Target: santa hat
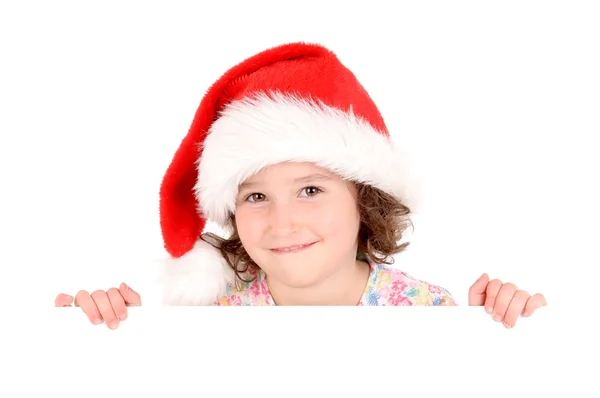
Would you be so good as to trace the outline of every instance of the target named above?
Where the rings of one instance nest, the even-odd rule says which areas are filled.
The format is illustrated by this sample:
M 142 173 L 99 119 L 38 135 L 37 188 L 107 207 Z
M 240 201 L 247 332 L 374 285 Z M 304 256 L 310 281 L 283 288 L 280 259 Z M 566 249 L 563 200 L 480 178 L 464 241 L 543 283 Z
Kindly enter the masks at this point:
M 233 282 L 234 274 L 219 251 L 199 238 L 209 220 L 226 231 L 231 231 L 230 216 L 234 211 L 239 184 L 266 166 L 288 161 L 312 162 L 344 178 L 376 187 L 398 198 L 413 211 L 417 204 L 415 190 L 416 184 L 404 153 L 392 141 L 381 114 L 368 94 L 352 72 L 344 66 L 333 52 L 318 44 L 292 43 L 268 49 L 249 58 L 230 69 L 210 87 L 201 102 L 190 127 L 165 174 L 160 191 L 160 220 L 165 247 L 170 256 L 164 265 L 162 278 L 164 302 L 170 305 L 208 305 L 224 294 L 228 283 Z

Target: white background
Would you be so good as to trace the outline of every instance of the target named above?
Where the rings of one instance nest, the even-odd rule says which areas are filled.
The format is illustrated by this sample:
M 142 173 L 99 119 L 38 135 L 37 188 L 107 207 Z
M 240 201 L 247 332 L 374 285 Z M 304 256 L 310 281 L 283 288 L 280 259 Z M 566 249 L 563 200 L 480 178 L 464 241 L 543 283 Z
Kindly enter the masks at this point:
M 261 391 L 261 376 L 276 394 L 315 393 L 310 382 L 342 380 L 332 391 L 359 391 L 357 385 L 389 392 L 430 394 L 437 391 L 494 396 L 517 392 L 582 391 L 598 387 L 584 361 L 590 354 L 597 297 L 599 187 L 600 77 L 598 12 L 592 2 L 563 1 L 455 2 L 342 2 L 306 1 L 294 3 L 257 1 L 246 2 L 3 2 L 0 8 L 0 170 L 2 183 L 0 225 L 2 305 L 15 314 L 1 320 L 3 330 L 15 333 L 1 356 L 14 369 L 19 388 L 62 392 L 63 396 L 123 396 L 128 393 L 173 389 L 175 396 L 193 395 L 205 387 L 253 394 Z M 398 310 L 393 316 L 372 310 L 369 323 L 342 309 L 255 311 L 257 318 L 239 312 L 219 313 L 207 308 L 160 308 L 154 280 L 157 261 L 164 256 L 158 218 L 158 191 L 162 176 L 187 129 L 206 89 L 228 68 L 261 50 L 290 41 L 318 42 L 331 48 L 357 76 L 379 107 L 394 138 L 408 145 L 428 188 L 427 202 L 416 222 L 412 249 L 396 257 L 396 265 L 414 276 L 448 289 L 463 308 Z M 484 272 L 533 293 L 542 292 L 550 305 L 509 331 L 492 321 L 480 308 L 467 308 L 468 287 Z M 141 293 L 144 307 L 131 309 L 131 317 L 115 332 L 88 324 L 79 309 L 52 309 L 55 295 L 115 286 L 124 281 Z M 222 347 L 240 357 L 230 364 L 219 351 Z M 317 356 L 329 352 L 329 362 Z M 332 318 L 341 320 L 322 329 Z

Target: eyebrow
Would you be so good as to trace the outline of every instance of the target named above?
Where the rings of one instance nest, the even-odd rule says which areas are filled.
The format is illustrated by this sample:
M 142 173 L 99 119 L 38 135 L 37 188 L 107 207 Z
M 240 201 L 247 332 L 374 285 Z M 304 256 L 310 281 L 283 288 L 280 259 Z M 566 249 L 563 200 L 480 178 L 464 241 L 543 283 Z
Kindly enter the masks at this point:
M 304 182 L 308 182 L 322 180 L 332 180 L 332 178 L 328 176 L 321 174 L 312 174 L 306 176 L 297 178 L 293 180 L 293 183 Z M 239 190 L 240 190 L 248 188 L 259 184 L 261 182 L 245 182 L 241 184 L 240 183 Z

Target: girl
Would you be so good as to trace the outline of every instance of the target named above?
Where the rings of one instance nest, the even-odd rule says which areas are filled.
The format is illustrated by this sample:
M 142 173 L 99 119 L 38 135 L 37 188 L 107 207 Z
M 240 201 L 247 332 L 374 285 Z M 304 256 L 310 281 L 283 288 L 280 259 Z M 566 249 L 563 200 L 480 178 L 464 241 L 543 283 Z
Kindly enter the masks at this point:
M 392 255 L 402 252 L 409 244 L 402 239 L 411 223 L 409 216 L 418 206 L 418 187 L 401 147 L 392 141 L 382 116 L 364 88 L 332 52 L 320 45 L 293 43 L 269 49 L 247 59 L 228 71 L 210 87 L 200 105 L 187 135 L 183 140 L 164 177 L 160 192 L 161 229 L 166 249 L 171 257 L 165 265 L 162 280 L 166 305 L 419 305 L 452 306 L 457 304 L 449 292 L 443 288 L 417 279 L 400 270 L 389 267 Z M 530 314 L 546 302 L 542 295 L 531 296 L 510 283 L 503 284 L 484 275 L 471 286 L 468 305 L 485 305 L 488 312 L 507 327 L 513 327 L 518 316 Z M 140 295 L 123 283 L 120 288 L 91 293 L 80 291 L 75 299 L 93 323 L 105 323 L 113 329 L 125 318 L 127 305 L 141 305 Z M 212 220 L 227 233 L 225 237 L 203 232 L 207 220 Z M 55 301 L 55 306 L 71 306 L 72 296 L 60 294 Z

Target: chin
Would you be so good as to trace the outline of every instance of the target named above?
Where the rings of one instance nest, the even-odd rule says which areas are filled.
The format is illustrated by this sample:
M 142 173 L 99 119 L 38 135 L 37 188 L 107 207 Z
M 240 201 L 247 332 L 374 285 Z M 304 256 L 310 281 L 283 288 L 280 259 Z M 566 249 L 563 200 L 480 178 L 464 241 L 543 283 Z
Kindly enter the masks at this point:
M 268 266 L 263 268 L 266 273 L 287 286 L 294 288 L 305 288 L 317 284 L 324 278 L 322 265 L 318 262 L 312 261 L 308 258 L 306 258 L 293 261 L 271 261 Z M 311 267 L 307 267 L 306 264 L 311 264 Z
M 319 283 L 322 279 L 322 277 L 318 275 L 286 275 L 279 279 L 280 283 L 282 283 L 286 286 L 297 289 L 307 288 L 315 285 Z

